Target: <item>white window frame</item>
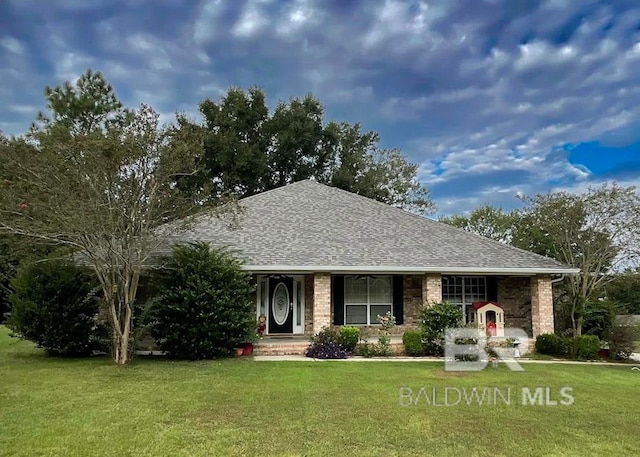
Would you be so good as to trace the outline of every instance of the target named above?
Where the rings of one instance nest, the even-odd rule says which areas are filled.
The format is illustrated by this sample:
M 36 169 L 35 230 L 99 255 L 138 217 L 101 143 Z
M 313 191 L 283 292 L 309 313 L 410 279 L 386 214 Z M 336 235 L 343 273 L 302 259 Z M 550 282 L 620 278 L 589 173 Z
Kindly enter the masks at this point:
M 371 306 L 389 306 L 389 311 L 393 312 L 393 277 L 390 275 L 378 275 L 374 278 L 367 276 L 367 303 L 351 303 L 347 304 L 346 296 L 347 278 L 359 278 L 352 274 L 351 276 L 345 276 L 344 282 L 343 293 L 344 307 L 343 311 L 344 315 L 344 325 L 355 326 L 363 326 L 381 325 L 377 322 L 371 322 Z M 390 303 L 371 303 L 370 290 L 371 286 L 370 281 L 372 279 L 381 279 L 384 278 L 388 278 L 390 287 Z M 367 308 L 366 314 L 367 318 L 367 323 L 347 323 L 347 306 L 366 306 Z
M 487 277 L 478 275 L 468 275 L 464 276 L 458 275 L 443 275 L 449 278 L 458 278 L 462 280 L 462 302 L 449 300 L 445 296 L 445 288 L 443 283 L 442 294 L 443 300 L 461 307 L 463 314 L 463 321 L 465 324 L 469 323 L 467 319 L 468 313 L 468 308 L 472 306 L 473 301 L 466 301 L 466 295 L 465 290 L 466 286 L 465 282 L 470 279 L 481 279 L 484 286 L 484 298 L 475 301 L 487 301 L 488 292 L 487 287 Z

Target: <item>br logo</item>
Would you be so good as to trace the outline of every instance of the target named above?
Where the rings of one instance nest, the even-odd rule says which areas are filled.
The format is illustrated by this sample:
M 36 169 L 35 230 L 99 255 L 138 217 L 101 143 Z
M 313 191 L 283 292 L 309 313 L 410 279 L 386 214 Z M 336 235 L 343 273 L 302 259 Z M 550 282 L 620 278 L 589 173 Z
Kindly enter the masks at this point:
M 525 371 L 515 358 L 519 356 L 519 342 L 528 339 L 528 335 L 523 329 L 515 328 L 504 328 L 505 339 L 500 341 L 512 342 L 506 346 L 498 346 L 487 347 L 488 339 L 485 332 L 479 329 L 467 328 L 450 328 L 445 331 L 444 351 L 445 355 L 445 371 L 479 371 L 484 369 L 492 359 L 503 362 L 513 371 Z M 490 349 L 491 355 L 486 351 Z

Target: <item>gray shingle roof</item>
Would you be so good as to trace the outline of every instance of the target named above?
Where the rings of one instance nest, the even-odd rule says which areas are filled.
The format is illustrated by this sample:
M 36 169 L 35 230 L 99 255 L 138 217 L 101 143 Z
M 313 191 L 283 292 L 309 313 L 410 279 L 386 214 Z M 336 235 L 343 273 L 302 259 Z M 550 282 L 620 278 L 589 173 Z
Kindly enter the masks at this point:
M 358 271 L 474 273 L 571 273 L 573 269 L 554 260 L 496 242 L 355 194 L 309 180 L 305 180 L 240 200 L 245 213 L 238 228 L 229 230 L 228 223 L 214 216 L 203 215 L 187 230 L 173 233 L 162 251 L 169 251 L 169 244 L 193 241 L 205 241 L 216 247 L 226 246 L 240 254 L 245 260 L 247 269 L 257 272 L 274 271 L 324 271 L 341 272 Z

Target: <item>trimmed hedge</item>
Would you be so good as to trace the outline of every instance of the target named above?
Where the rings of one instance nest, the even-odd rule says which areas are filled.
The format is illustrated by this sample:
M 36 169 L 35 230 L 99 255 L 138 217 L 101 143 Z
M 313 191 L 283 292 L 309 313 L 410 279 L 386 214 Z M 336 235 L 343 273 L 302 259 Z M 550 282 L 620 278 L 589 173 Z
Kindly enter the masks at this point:
M 356 327 L 350 326 L 342 326 L 339 332 L 338 341 L 344 348 L 347 352 L 352 353 L 360 340 L 360 329 Z
M 535 348 L 538 353 L 558 357 L 565 357 L 581 359 L 594 359 L 598 357 L 598 353 L 601 347 L 601 341 L 596 335 L 584 335 L 572 337 L 556 335 L 548 333 L 540 335 L 536 338 Z
M 412 356 L 420 356 L 425 354 L 424 345 L 422 339 L 422 332 L 413 330 L 409 330 L 404 333 L 402 339 L 405 354 Z

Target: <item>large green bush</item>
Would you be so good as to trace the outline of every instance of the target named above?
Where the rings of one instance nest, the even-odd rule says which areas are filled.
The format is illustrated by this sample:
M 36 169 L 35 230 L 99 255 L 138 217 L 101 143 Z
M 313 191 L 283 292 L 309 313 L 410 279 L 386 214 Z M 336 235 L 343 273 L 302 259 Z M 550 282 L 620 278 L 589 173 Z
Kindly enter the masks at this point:
M 105 324 L 98 320 L 99 307 L 98 288 L 91 272 L 75 266 L 70 259 L 46 259 L 39 262 L 31 262 L 20 267 L 12 283 L 13 292 L 10 298 L 12 309 L 8 325 L 11 330 L 21 337 L 34 342 L 52 355 L 75 357 L 90 355 L 94 350 L 105 349 L 105 339 L 108 335 Z
M 255 303 L 249 298 L 253 288 L 248 273 L 242 270 L 240 261 L 224 250 L 213 250 L 204 242 L 175 247 L 172 256 L 166 260 L 164 268 L 155 274 L 155 278 L 158 294 L 152 302 L 147 319 L 151 334 L 160 348 L 174 358 L 197 360 L 227 356 L 233 354 L 233 349 L 243 342 L 256 336 Z
M 459 306 L 446 302 L 434 304 L 424 309 L 421 314 L 422 329 L 425 353 L 428 355 L 441 356 L 444 354 L 444 333 L 447 328 L 452 328 L 461 327 L 463 320 L 463 316 L 462 311 Z
M 572 349 L 572 354 L 573 358 L 582 359 L 594 359 L 598 358 L 598 354 L 601 347 L 601 341 L 596 335 L 582 335 L 580 336 L 576 336 L 571 339 Z
M 570 349 L 566 338 L 553 333 L 540 334 L 536 339 L 535 346 L 536 351 L 540 354 L 549 355 L 560 357 L 564 357 L 568 355 Z

